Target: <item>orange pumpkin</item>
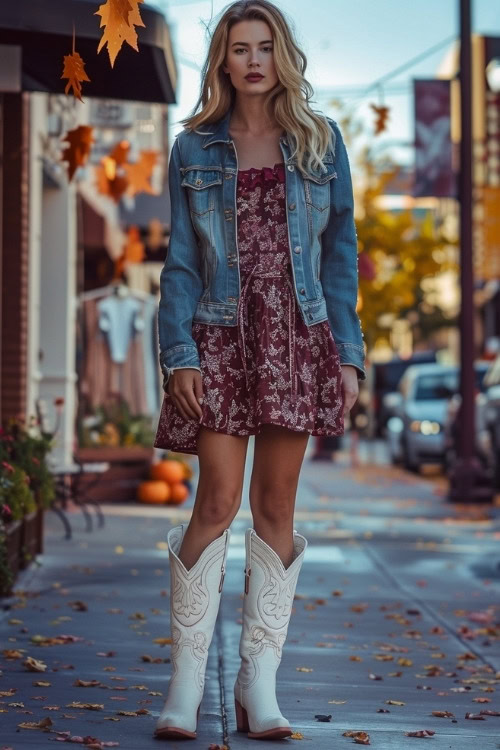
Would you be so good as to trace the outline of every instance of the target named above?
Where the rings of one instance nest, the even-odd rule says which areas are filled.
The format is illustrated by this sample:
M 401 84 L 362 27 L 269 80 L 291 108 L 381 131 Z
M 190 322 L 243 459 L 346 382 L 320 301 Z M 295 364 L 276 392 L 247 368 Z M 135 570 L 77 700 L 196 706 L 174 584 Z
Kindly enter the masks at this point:
M 159 480 L 173 484 L 181 481 L 184 477 L 184 469 L 182 463 L 173 459 L 167 459 L 151 465 L 150 475 L 152 479 Z
M 137 496 L 140 502 L 155 504 L 162 504 L 168 502 L 171 492 L 170 487 L 166 482 L 159 480 L 150 480 L 140 483 L 137 489 Z
M 170 496 L 168 502 L 170 504 L 180 504 L 184 502 L 187 498 L 189 494 L 188 488 L 184 482 L 177 482 L 170 485 Z

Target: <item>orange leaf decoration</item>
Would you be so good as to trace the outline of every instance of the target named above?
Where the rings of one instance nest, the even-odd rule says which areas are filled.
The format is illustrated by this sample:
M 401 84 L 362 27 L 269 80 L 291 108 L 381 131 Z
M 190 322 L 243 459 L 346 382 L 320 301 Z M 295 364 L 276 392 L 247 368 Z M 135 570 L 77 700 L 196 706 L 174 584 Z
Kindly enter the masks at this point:
M 141 241 L 139 228 L 135 225 L 129 227 L 127 234 L 127 242 L 124 249 L 125 261 L 128 263 L 139 263 L 143 261 L 145 253 L 144 243 Z
M 149 181 L 151 177 L 153 169 L 156 163 L 158 155 L 158 151 L 141 151 L 139 158 L 134 164 L 124 164 L 124 168 L 129 181 L 129 186 L 127 192 L 128 195 L 132 196 L 139 192 L 145 192 L 154 195 L 154 191 Z
M 63 139 L 69 144 L 64 150 L 62 154 L 62 160 L 68 162 L 68 175 L 70 182 L 78 167 L 85 165 L 89 156 L 94 139 L 92 138 L 93 128 L 85 125 L 81 125 L 74 129 L 69 131 Z
M 122 166 L 127 162 L 128 154 L 130 150 L 130 143 L 126 140 L 122 140 L 115 146 L 110 154 L 109 153 L 110 158 L 114 160 L 118 166 Z
M 109 196 L 117 203 L 128 188 L 128 179 L 124 176 L 116 172 L 116 162 L 110 157 L 103 157 L 101 160 L 101 165 L 95 167 L 96 171 L 97 187 L 101 194 Z
M 65 88 L 65 94 L 68 94 L 69 88 L 72 87 L 74 96 L 83 102 L 81 95 L 81 82 L 84 81 L 91 82 L 84 70 L 84 62 L 79 53 L 75 51 L 75 30 L 73 26 L 73 50 L 71 54 L 64 56 L 63 67 L 63 73 L 61 78 L 67 78 L 68 82 Z
M 61 78 L 67 78 L 68 82 L 65 87 L 65 94 L 68 94 L 69 88 L 72 87 L 74 96 L 83 102 L 81 95 L 81 81 L 90 81 L 84 70 L 84 62 L 78 52 L 73 52 L 72 54 L 64 56 L 64 66 Z
M 124 41 L 128 43 L 134 50 L 138 51 L 137 36 L 134 26 L 145 26 L 140 16 L 139 4 L 145 0 L 107 0 L 95 14 L 101 16 L 100 28 L 106 27 L 98 46 L 98 54 L 106 43 L 112 68 Z

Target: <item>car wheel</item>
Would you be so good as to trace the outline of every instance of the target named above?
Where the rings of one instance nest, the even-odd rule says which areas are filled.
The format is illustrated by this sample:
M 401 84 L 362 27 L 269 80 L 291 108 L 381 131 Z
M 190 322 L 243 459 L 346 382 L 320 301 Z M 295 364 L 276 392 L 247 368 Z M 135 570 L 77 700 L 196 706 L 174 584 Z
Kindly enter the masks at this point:
M 410 471 L 414 472 L 418 472 L 421 465 L 410 458 L 407 445 L 405 440 L 403 440 L 403 464 L 404 468 Z

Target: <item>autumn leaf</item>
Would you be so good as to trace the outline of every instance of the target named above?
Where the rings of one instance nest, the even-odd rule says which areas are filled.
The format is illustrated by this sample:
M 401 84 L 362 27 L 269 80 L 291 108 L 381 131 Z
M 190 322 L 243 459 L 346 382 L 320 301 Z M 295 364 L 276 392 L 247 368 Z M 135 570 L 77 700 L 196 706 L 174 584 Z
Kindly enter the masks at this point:
M 96 180 L 98 190 L 101 194 L 110 196 L 117 204 L 128 187 L 128 180 L 123 176 L 116 174 L 116 162 L 109 157 L 103 157 L 100 164 L 95 167 Z M 120 545 L 115 548 L 116 554 L 124 554 L 124 548 Z
M 23 722 L 17 725 L 19 728 L 28 729 L 46 729 L 54 724 L 50 718 L 51 717 L 45 717 L 37 722 Z
M 138 51 L 137 36 L 134 26 L 145 26 L 140 16 L 139 4 L 145 0 L 107 0 L 94 14 L 101 16 L 100 28 L 105 28 L 97 49 L 98 54 L 106 44 L 111 64 L 113 68 L 116 57 L 125 41 L 135 50 Z
M 43 672 L 47 669 L 47 665 L 43 662 L 41 660 L 37 660 L 33 658 L 28 656 L 22 664 L 29 670 L 27 671 Z
M 101 710 L 105 709 L 103 704 L 82 703 L 78 701 L 73 701 L 72 703 L 66 704 L 66 707 L 73 708 L 82 708 L 90 710 Z
M 158 152 L 153 150 L 144 150 L 140 152 L 139 159 L 134 163 L 125 163 L 123 166 L 130 185 L 127 189 L 127 194 L 133 196 L 139 192 L 145 192 L 151 194 L 155 194 L 150 182 L 151 175 L 158 158 Z
M 74 52 L 69 55 L 64 56 L 63 74 L 62 74 L 61 78 L 67 78 L 68 82 L 65 87 L 65 94 L 67 94 L 71 86 L 74 96 L 83 102 L 81 94 L 81 82 L 85 81 L 90 82 L 90 81 L 84 69 L 84 62 L 78 52 Z
M 93 137 L 93 128 L 85 125 L 81 125 L 67 132 L 63 140 L 69 144 L 64 150 L 62 154 L 62 161 L 68 162 L 68 177 L 70 182 L 77 168 L 86 164 L 94 141 Z
M 81 82 L 86 81 L 91 82 L 84 70 L 85 63 L 79 54 L 75 49 L 75 30 L 73 27 L 73 38 L 72 53 L 64 56 L 63 67 L 63 73 L 61 78 L 67 78 L 68 82 L 65 88 L 65 94 L 68 94 L 69 88 L 72 87 L 74 96 L 83 102 L 81 95 Z

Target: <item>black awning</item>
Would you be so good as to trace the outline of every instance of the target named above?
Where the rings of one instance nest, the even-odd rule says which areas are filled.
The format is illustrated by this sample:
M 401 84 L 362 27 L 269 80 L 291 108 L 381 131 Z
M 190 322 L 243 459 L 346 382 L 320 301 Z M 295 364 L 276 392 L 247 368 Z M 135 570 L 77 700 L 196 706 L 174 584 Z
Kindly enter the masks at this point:
M 83 97 L 99 97 L 158 103 L 175 103 L 176 69 L 168 26 L 164 17 L 159 11 L 142 4 L 140 10 L 145 27 L 137 27 L 139 53 L 124 43 L 112 69 L 106 46 L 97 55 L 97 47 L 103 31 L 99 25 L 102 17 L 94 15 L 104 0 L 0 0 L 0 44 L 22 46 L 22 87 L 24 91 L 42 91 L 52 93 L 63 93 L 67 80 L 61 78 L 63 67 L 63 56 L 72 53 L 73 22 L 76 30 L 76 50 L 82 56 L 90 83 L 83 83 Z

